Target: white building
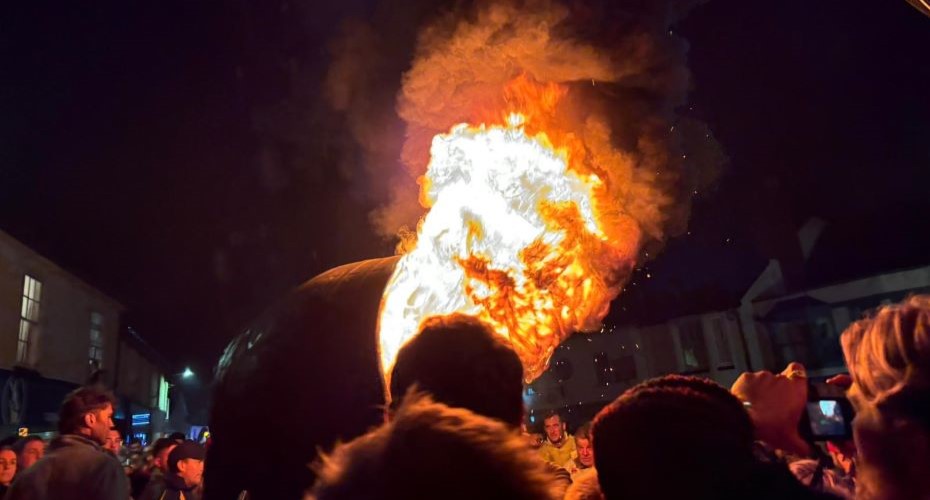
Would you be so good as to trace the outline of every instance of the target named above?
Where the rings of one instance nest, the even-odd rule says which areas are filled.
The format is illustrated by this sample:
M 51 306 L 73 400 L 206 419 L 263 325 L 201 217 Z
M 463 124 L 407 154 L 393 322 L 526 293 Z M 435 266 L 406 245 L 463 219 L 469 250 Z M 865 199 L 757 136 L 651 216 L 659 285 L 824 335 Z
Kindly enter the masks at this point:
M 15 433 L 21 428 L 28 428 L 30 432 L 47 432 L 55 430 L 58 408 L 64 396 L 73 389 L 88 382 L 91 376 L 101 370 L 104 385 L 115 389 L 121 403 L 116 415 L 129 421 L 131 414 L 150 413 L 149 422 L 162 422 L 167 408 L 167 386 L 161 369 L 140 351 L 137 344 L 120 335 L 120 316 L 124 309 L 118 302 L 37 253 L 4 232 L 0 231 L 0 436 Z
M 779 260 L 772 260 L 739 298 L 734 296 L 731 307 L 691 315 L 670 318 L 652 324 L 609 326 L 594 334 L 576 334 L 561 345 L 552 357 L 549 369 L 538 379 L 525 387 L 524 400 L 529 412 L 531 425 L 540 425 L 537 415 L 556 408 L 575 426 L 590 419 L 603 405 L 617 397 L 627 388 L 649 378 L 671 373 L 709 377 L 728 388 L 743 371 L 771 370 L 780 372 L 789 361 L 803 362 L 811 377 L 825 377 L 845 370 L 839 339 L 841 333 L 850 323 L 877 306 L 899 301 L 911 294 L 930 293 L 930 266 L 912 267 L 791 290 Z M 820 237 L 827 225 L 814 218 L 798 232 L 802 260 L 805 265 L 817 250 Z M 817 267 L 830 266 L 828 248 L 826 262 L 816 262 Z

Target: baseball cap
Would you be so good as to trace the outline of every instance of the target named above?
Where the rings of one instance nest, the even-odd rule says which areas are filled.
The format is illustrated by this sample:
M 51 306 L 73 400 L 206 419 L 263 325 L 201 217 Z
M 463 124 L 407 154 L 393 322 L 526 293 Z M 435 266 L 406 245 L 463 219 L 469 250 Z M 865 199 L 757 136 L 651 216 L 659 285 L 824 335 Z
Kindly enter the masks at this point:
M 177 445 L 170 453 L 168 457 L 169 468 L 173 472 L 178 472 L 177 462 L 184 459 L 204 460 L 205 456 L 205 449 L 200 445 L 192 441 L 186 441 Z

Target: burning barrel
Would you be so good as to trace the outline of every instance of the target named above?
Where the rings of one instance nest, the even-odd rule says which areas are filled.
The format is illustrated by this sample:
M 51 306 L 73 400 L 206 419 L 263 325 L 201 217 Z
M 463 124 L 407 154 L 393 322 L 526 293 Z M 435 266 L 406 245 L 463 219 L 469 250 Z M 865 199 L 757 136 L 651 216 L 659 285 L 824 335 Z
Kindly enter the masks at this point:
M 660 237 L 669 198 L 655 185 L 657 165 L 639 165 L 635 157 L 612 146 L 608 123 L 594 113 L 579 124 L 577 110 L 566 97 L 569 87 L 518 75 L 502 89 L 505 106 L 496 120 L 482 115 L 432 137 L 426 174 L 420 179 L 420 201 L 427 212 L 419 222 L 415 240 L 404 240 L 402 258 L 367 261 L 336 268 L 311 280 L 230 345 L 221 362 L 212 425 L 215 441 L 207 464 L 207 499 L 234 497 L 243 488 L 260 498 L 296 498 L 314 479 L 307 465 L 319 447 L 358 435 L 381 419 L 380 405 L 385 401 L 381 372 L 389 373 L 401 347 L 417 334 L 424 318 L 460 313 L 476 317 L 507 341 L 521 359 L 528 382 L 543 373 L 557 345 L 574 332 L 595 330 L 633 270 L 644 241 Z
M 236 498 L 240 491 L 248 490 L 254 499 L 299 498 L 315 478 L 308 466 L 319 448 L 329 447 L 338 439 L 347 440 L 359 435 L 380 422 L 385 399 L 378 358 L 377 335 L 378 312 L 384 290 L 399 258 L 393 257 L 352 263 L 332 269 L 304 283 L 229 344 L 219 363 L 211 422 L 212 443 L 205 473 L 206 500 Z

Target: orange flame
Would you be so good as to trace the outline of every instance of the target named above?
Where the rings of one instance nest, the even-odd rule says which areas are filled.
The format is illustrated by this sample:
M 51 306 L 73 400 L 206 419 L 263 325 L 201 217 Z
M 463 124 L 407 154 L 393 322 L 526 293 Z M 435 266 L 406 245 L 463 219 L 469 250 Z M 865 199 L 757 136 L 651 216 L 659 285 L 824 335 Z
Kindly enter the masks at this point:
M 478 317 L 507 339 L 523 362 L 527 382 L 542 374 L 556 346 L 573 332 L 596 329 L 634 264 L 642 237 L 641 228 L 622 205 L 611 175 L 598 175 L 613 167 L 602 162 L 629 162 L 608 145 L 598 147 L 559 126 L 557 110 L 567 90 L 556 84 L 543 85 L 521 76 L 508 85 L 503 98 L 505 113 L 478 111 L 482 125 L 459 124 L 433 138 L 427 172 L 421 179 L 420 202 L 429 210 L 420 223 L 416 240 L 398 263 L 383 295 L 379 324 L 379 345 L 383 373 L 388 377 L 400 348 L 417 334 L 421 322 L 429 316 L 461 313 Z M 597 124 L 588 123 L 586 133 L 599 138 Z

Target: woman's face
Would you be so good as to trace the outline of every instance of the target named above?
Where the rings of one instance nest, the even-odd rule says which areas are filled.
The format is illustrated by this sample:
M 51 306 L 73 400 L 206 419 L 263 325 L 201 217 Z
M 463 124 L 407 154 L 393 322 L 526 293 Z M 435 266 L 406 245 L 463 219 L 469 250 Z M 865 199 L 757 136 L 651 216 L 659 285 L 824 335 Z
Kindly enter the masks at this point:
M 8 486 L 11 483 L 16 471 L 17 459 L 16 453 L 9 449 L 0 450 L 0 485 Z

